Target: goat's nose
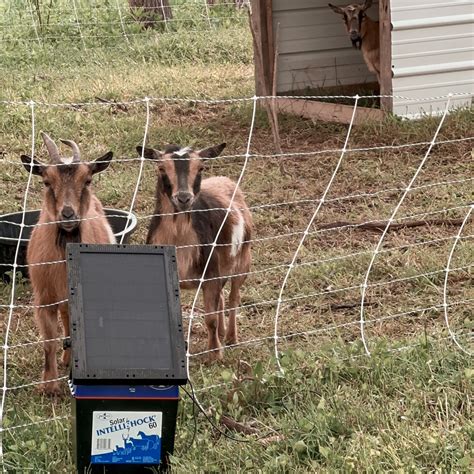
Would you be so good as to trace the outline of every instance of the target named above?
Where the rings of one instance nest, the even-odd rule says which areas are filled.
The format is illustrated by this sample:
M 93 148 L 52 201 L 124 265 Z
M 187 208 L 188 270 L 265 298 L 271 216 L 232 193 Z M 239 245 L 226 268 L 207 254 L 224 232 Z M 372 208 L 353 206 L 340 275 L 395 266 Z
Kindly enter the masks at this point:
M 189 193 L 185 193 L 179 192 L 177 198 L 180 204 L 187 204 L 191 201 L 192 197 L 193 196 Z
M 75 214 L 73 208 L 69 206 L 65 206 L 62 210 L 62 217 L 65 219 L 70 219 L 75 216 L 73 215 Z

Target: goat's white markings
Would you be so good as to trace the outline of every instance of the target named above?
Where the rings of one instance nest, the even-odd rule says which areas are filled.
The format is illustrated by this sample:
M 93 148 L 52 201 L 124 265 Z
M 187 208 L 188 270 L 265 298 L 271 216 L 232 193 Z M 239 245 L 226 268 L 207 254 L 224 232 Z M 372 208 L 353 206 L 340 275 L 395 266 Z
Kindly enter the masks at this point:
M 173 153 L 176 155 L 180 157 L 182 157 L 191 151 L 191 148 L 189 147 L 184 147 L 186 148 L 181 148 L 181 149 Z
M 245 229 L 244 224 L 244 220 L 241 213 L 239 211 L 238 216 L 238 223 L 233 225 L 232 242 L 231 251 L 230 255 L 233 257 L 237 256 L 244 240 L 244 233 Z
M 110 244 L 116 244 L 116 239 L 114 234 L 109 224 L 108 226 L 107 224 L 106 228 Z
M 67 165 L 72 164 L 73 160 L 73 157 L 62 157 L 61 159 L 62 163 Z

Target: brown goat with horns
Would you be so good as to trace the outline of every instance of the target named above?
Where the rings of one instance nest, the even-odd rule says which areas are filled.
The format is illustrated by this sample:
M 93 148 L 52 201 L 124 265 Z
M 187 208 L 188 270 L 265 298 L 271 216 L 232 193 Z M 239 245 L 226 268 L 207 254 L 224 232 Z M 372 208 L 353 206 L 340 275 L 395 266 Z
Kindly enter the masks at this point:
M 201 176 L 203 168 L 202 158 L 215 158 L 222 152 L 226 145 L 222 144 L 199 151 L 170 144 L 163 152 L 148 148 L 137 147 L 138 153 L 149 159 L 157 160 L 157 170 L 156 203 L 155 214 L 151 221 L 147 239 L 148 244 L 176 245 L 178 268 L 181 288 L 186 289 L 198 288 L 200 277 L 204 279 L 202 285 L 208 341 L 209 356 L 211 360 L 223 358 L 221 340 L 228 344 L 233 344 L 237 342 L 236 310 L 240 303 L 240 289 L 246 279 L 246 274 L 249 270 L 251 259 L 251 248 L 252 218 L 241 191 L 233 181 L 225 177 L 213 177 L 202 180 Z M 232 282 L 229 299 L 229 318 L 227 330 L 225 330 L 223 289 L 228 279 Z M 205 273 L 205 266 L 211 253 L 212 245 L 222 224 L 223 226 Z M 230 205 L 230 211 L 226 217 L 226 211 Z
M 364 4 L 350 4 L 346 6 L 335 6 L 329 3 L 328 5 L 333 11 L 343 16 L 349 38 L 355 48 L 361 49 L 364 60 L 369 70 L 377 75 L 377 79 L 380 84 L 380 51 L 379 28 L 379 22 L 373 20 L 366 15 L 366 10 L 372 6 L 372 0 L 365 0 Z
M 42 390 L 46 393 L 57 396 L 60 392 L 56 354 L 58 331 L 58 309 L 62 320 L 65 336 L 69 337 L 69 316 L 67 300 L 68 295 L 65 256 L 66 243 L 71 242 L 100 243 L 115 243 L 115 237 L 107 220 L 100 202 L 90 189 L 92 175 L 106 169 L 114 153 L 109 152 L 94 162 L 81 164 L 79 148 L 75 142 L 67 140 L 61 141 L 73 150 L 73 158 L 62 158 L 56 145 L 47 134 L 42 133 L 42 137 L 51 159 L 51 165 L 43 164 L 23 154 L 20 158 L 28 172 L 42 177 L 45 188 L 42 208 L 37 226 L 33 230 L 27 251 L 27 260 L 34 297 L 36 323 L 44 340 L 44 351 L 45 355 Z M 65 366 L 70 364 L 70 349 L 66 349 L 63 354 L 62 361 Z

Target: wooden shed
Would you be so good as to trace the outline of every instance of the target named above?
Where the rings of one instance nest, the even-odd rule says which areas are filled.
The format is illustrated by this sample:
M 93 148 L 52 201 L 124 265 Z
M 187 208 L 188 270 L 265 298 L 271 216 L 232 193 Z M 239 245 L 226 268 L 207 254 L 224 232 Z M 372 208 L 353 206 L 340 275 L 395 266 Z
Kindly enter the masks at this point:
M 451 103 L 453 107 L 470 106 L 474 92 L 474 13 L 472 0 L 375 0 L 367 13 L 373 20 L 379 19 L 381 70 L 380 85 L 364 63 L 361 52 L 352 47 L 342 20 L 327 6 L 329 0 L 252 0 L 252 22 L 254 34 L 257 91 L 258 95 L 281 95 L 316 94 L 377 94 L 398 96 L 393 98 L 382 99 L 376 108 L 361 108 L 360 116 L 382 117 L 384 110 L 404 117 L 415 118 L 425 114 L 434 114 L 444 110 L 447 99 L 437 97 L 452 93 L 456 94 Z M 350 119 L 352 107 L 348 105 L 291 99 L 278 100 L 279 108 L 328 120 L 345 121 Z M 332 0 L 333 4 L 363 3 L 363 0 Z

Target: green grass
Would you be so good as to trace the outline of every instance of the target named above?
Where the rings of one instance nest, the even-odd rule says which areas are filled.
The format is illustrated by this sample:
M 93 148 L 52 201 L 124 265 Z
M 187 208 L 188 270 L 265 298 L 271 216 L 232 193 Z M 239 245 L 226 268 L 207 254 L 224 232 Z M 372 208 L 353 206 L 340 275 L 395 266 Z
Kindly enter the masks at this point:
M 470 472 L 474 453 L 473 446 L 472 397 L 473 375 L 469 357 L 456 350 L 447 342 L 428 337 L 399 341 L 398 347 L 408 343 L 413 347 L 393 352 L 393 341 L 380 339 L 375 347 L 371 358 L 364 357 L 360 344 L 348 345 L 336 338 L 330 343 L 312 349 L 313 338 L 303 346 L 284 349 L 282 360 L 285 374 L 277 374 L 273 358 L 267 358 L 252 362 L 251 352 L 227 363 L 227 368 L 216 366 L 196 373 L 194 385 L 221 383 L 225 386 L 197 393 L 212 421 L 218 426 L 221 414 L 255 430 L 255 435 L 244 435 L 227 430 L 227 435 L 242 440 L 238 442 L 226 438 L 211 427 L 205 417 L 198 413 L 198 429 L 194 445 L 190 447 L 194 424 L 190 401 L 184 393 L 179 412 L 175 453 L 173 460 L 174 472 L 362 472 L 403 471 Z M 27 468 L 34 472 L 71 472 L 73 468 L 70 452 L 71 445 L 69 421 L 62 420 L 5 433 L 6 458 L 5 465 L 8 472 L 23 472 Z M 20 395 L 15 408 L 7 411 L 8 419 L 14 420 L 13 411 L 25 413 L 32 422 L 46 416 L 67 416 L 70 411 L 68 400 L 52 403 L 28 390 Z M 250 362 L 249 366 L 243 365 L 242 360 Z
M 239 360 L 249 361 L 258 380 L 238 383 L 238 400 L 233 404 L 226 400 L 235 398 L 228 388 L 206 391 L 198 396 L 216 419 L 223 412 L 242 422 L 253 421 L 261 434 L 275 428 L 284 438 L 264 446 L 258 440 L 242 446 L 215 436 L 202 417 L 199 421 L 199 436 L 191 451 L 185 451 L 192 428 L 190 403 L 183 403 L 175 460 L 178 472 L 213 472 L 224 465 L 228 472 L 245 469 L 266 472 L 361 470 L 465 470 L 470 451 L 468 402 L 462 402 L 469 392 L 469 360 L 446 341 L 435 345 L 434 339 L 446 336 L 442 312 L 432 309 L 367 325 L 366 333 L 374 358 L 345 359 L 360 352 L 358 321 L 360 289 L 323 293 L 360 284 L 380 233 L 346 229 L 309 236 L 298 263 L 326 260 L 362 251 L 361 256 L 296 267 L 289 281 L 283 298 L 299 298 L 284 305 L 279 324 L 279 335 L 318 330 L 314 337 L 299 337 L 282 340 L 282 349 L 289 354 L 285 378 L 276 377 L 271 340 L 226 351 L 224 364 L 208 367 L 202 357 L 193 358 L 191 371 L 196 389 L 225 381 L 236 369 Z M 368 320 L 441 304 L 445 262 L 453 240 L 389 251 L 378 256 L 369 283 L 388 283 L 368 290 L 366 315 Z M 228 154 L 244 153 L 251 110 L 249 105 L 219 106 L 159 105 L 153 111 L 149 143 L 160 144 L 170 140 L 203 146 L 228 140 Z M 126 112 L 109 109 L 39 109 L 38 125 L 56 136 L 76 137 L 88 159 L 113 148 L 118 157 L 132 157 L 135 145 L 141 142 L 144 122 L 144 107 L 131 107 Z M 307 157 L 251 158 L 242 186 L 251 205 L 317 198 L 323 192 L 339 154 L 330 153 Z M 250 276 L 243 290 L 243 305 L 251 305 L 240 312 L 239 327 L 241 341 L 273 336 L 275 305 L 259 305 L 263 301 L 277 299 L 285 268 L 265 272 L 269 266 L 290 262 L 300 235 L 254 243 L 252 269 L 265 271 Z M 423 154 L 419 149 L 349 154 L 328 198 L 401 187 L 410 179 Z M 6 461 L 13 472 L 31 467 L 36 472 L 71 472 L 68 420 L 61 420 L 14 430 L 5 437 Z M 30 123 L 17 109 L 11 109 L 10 123 L 4 125 L 9 138 L 5 150 L 3 169 L 1 212 L 19 210 L 27 176 L 19 164 L 18 155 L 29 148 Z M 281 133 L 285 151 L 309 151 L 340 146 L 346 127 L 282 117 Z M 387 218 L 400 196 L 401 191 L 331 202 L 322 207 L 317 224 L 346 220 L 355 222 Z M 15 426 L 70 414 L 68 397 L 53 403 L 31 387 L 7 392 L 6 424 Z M 472 181 L 419 189 L 410 194 L 400 212 L 400 217 L 472 203 Z M 466 143 L 436 147 L 416 185 L 468 178 L 472 173 Z M 312 203 L 254 210 L 256 239 L 303 230 L 314 208 Z M 129 207 L 139 166 L 136 162 L 115 163 L 95 181 L 95 191 L 105 205 L 125 209 Z M 420 124 L 390 123 L 355 128 L 352 146 L 386 143 L 385 129 L 397 140 L 429 141 L 437 120 L 427 120 Z M 40 345 L 13 349 L 9 354 L 9 387 L 39 381 L 42 359 Z M 458 227 L 426 226 L 387 234 L 385 247 L 399 247 L 455 235 Z M 38 340 L 31 310 L 14 310 L 10 345 Z M 472 268 L 449 274 L 448 302 L 473 299 Z M 472 328 L 472 304 L 449 307 L 450 323 L 466 347 L 473 343 L 468 331 Z M 147 164 L 134 212 L 141 217 L 153 211 L 154 170 Z M 265 154 L 273 153 L 266 117 L 259 113 L 252 151 Z M 207 175 L 238 176 L 243 159 L 222 159 L 208 164 Z M 451 116 L 442 132 L 444 137 L 466 137 L 470 115 L 461 113 Z M 454 268 L 473 264 L 472 239 L 462 238 L 453 257 Z M 194 322 L 191 352 L 205 350 L 206 332 L 201 317 Z M 30 209 L 40 206 L 42 185 L 35 178 L 27 205 Z M 18 302 L 29 304 L 32 295 L 27 281 L 17 287 Z M 133 243 L 144 242 L 147 220 L 141 219 Z M 411 352 L 384 352 L 386 348 L 423 343 Z M 465 216 L 465 209 L 438 214 L 440 218 Z M 439 273 L 396 283 L 387 282 L 434 271 Z M 187 316 L 192 295 L 183 293 L 183 312 Z M 3 285 L 0 303 L 9 302 L 10 287 Z M 474 232 L 470 222 L 462 235 L 466 237 Z M 45 159 L 44 151 L 38 146 L 38 159 Z
M 238 10 L 227 2 L 210 7 L 207 12 L 203 0 L 171 0 L 174 18 L 165 25 L 158 16 L 153 28 L 143 28 L 131 13 L 125 0 L 106 2 L 82 0 L 75 0 L 77 14 L 67 0 L 53 0 L 49 3 L 32 0 L 4 1 L 0 3 L 0 40 L 2 44 L 0 55 L 3 65 L 16 68 L 42 65 L 46 62 L 57 67 L 69 67 L 86 63 L 102 64 L 119 62 L 125 64 L 132 62 L 145 68 L 147 64 L 178 65 L 185 63 L 197 63 L 248 64 L 252 61 L 246 9 Z M 117 8 L 117 2 L 120 7 L 121 17 Z
M 313 233 L 307 239 L 293 271 L 283 297 L 293 300 L 283 305 L 278 328 L 280 336 L 315 330 L 315 335 L 281 339 L 285 376 L 278 375 L 273 357 L 274 306 L 287 268 L 267 269 L 290 262 L 301 235 L 273 238 L 304 230 L 339 158 L 339 151 L 297 157 L 294 153 L 336 149 L 343 145 L 348 126 L 280 116 L 280 133 L 285 157 L 252 156 L 241 185 L 253 210 L 256 239 L 265 239 L 253 244 L 253 273 L 244 287 L 239 329 L 242 342 L 266 337 L 266 341 L 226 350 L 224 363 L 209 367 L 202 356 L 192 358 L 191 371 L 196 389 L 227 382 L 224 386 L 197 393 L 216 423 L 222 413 L 256 428 L 261 436 L 271 431 L 276 436 L 261 442 L 248 435 L 249 444 L 236 443 L 216 434 L 200 414 L 196 444 L 188 450 L 193 427 L 190 401 L 183 397 L 174 462 L 177 472 L 252 472 L 469 471 L 473 432 L 470 396 L 472 392 L 471 360 L 447 341 L 442 312 L 434 308 L 384 320 L 380 318 L 442 304 L 445 266 L 458 226 L 434 225 L 403 229 L 387 234 L 383 252 L 378 256 L 371 275 L 367 295 L 366 320 L 366 334 L 373 358 L 362 356 L 359 325 L 360 288 L 336 291 L 361 284 L 380 233 L 352 228 Z M 35 33 L 14 23 L 25 15 L 24 2 L 9 2 L 4 16 L 16 35 L 0 53 L 1 100 L 35 100 L 36 158 L 47 159 L 38 132 L 43 129 L 56 138 L 71 138 L 79 143 L 85 159 L 94 159 L 111 148 L 118 159 L 135 158 L 135 146 L 142 143 L 146 116 L 144 104 L 51 107 L 43 104 L 119 101 L 148 97 L 215 98 L 252 97 L 254 86 L 251 41 L 244 14 L 229 10 L 233 25 L 202 25 L 202 7 L 175 14 L 193 18 L 195 31 L 143 31 L 128 45 L 122 34 L 83 45 L 74 27 L 61 31 L 61 41 L 26 41 Z M 351 223 L 388 219 L 424 155 L 427 146 L 348 153 L 311 231 L 321 225 L 343 221 Z M 4 433 L 7 472 L 72 472 L 69 423 L 70 404 L 65 385 L 63 400 L 51 401 L 30 387 L 7 392 L 5 427 L 34 423 Z M 251 103 L 203 104 L 186 101 L 179 103 L 152 102 L 148 143 L 158 147 L 174 142 L 201 147 L 227 141 L 226 155 L 245 154 L 252 111 Z M 414 187 L 443 182 L 460 181 L 411 191 L 397 217 L 433 212 L 437 218 L 463 218 L 468 209 L 443 210 L 473 203 L 472 171 L 471 142 L 435 145 Z M 20 210 L 27 177 L 18 157 L 31 149 L 31 112 L 28 106 L 0 105 L 0 214 Z M 353 148 L 431 141 L 438 123 L 437 117 L 411 122 L 389 119 L 354 127 L 349 145 Z M 95 192 L 107 207 L 129 208 L 138 172 L 138 161 L 116 161 L 93 181 Z M 43 354 L 39 344 L 11 349 L 8 361 L 8 387 L 39 381 Z M 155 181 L 153 166 L 147 162 L 134 211 L 140 222 L 131 242 L 143 244 L 149 221 L 143 217 L 152 213 Z M 32 310 L 17 308 L 13 313 L 9 345 L 38 340 Z M 451 325 L 465 347 L 472 347 L 472 303 L 448 307 Z M 474 299 L 471 267 L 450 273 L 448 280 L 448 302 Z M 451 113 L 441 130 L 440 141 L 472 136 L 472 110 Z M 272 156 L 274 149 L 265 111 L 258 110 L 250 153 Z M 452 267 L 467 267 L 474 261 L 473 222 L 467 224 L 453 256 Z M 238 178 L 244 159 L 227 157 L 207 163 L 206 174 Z M 191 352 L 206 350 L 206 331 L 199 313 L 193 326 Z M 29 190 L 28 209 L 39 208 L 43 186 L 35 177 Z M 27 281 L 18 279 L 17 303 L 30 304 L 32 292 Z M 11 286 L 0 284 L 0 304 L 9 304 Z M 183 293 L 185 324 L 193 294 Z M 100 8 L 94 21 L 112 22 Z M 2 338 L 8 311 L 0 309 Z M 84 9 L 83 33 L 92 34 L 84 25 L 91 10 Z M 238 361 L 247 361 L 251 368 L 243 374 Z M 53 9 L 49 29 L 58 19 L 58 11 Z M 417 347 L 395 352 L 390 349 L 407 345 Z M 262 203 L 282 205 L 258 209 Z M 310 202 L 281 204 L 302 199 Z
M 206 407 L 219 419 L 218 414 L 223 413 L 238 421 L 256 427 L 259 435 L 278 436 L 278 441 L 266 445 L 264 440 L 240 444 L 218 435 L 201 418 L 196 448 L 186 453 L 177 453 L 178 472 L 200 472 L 204 465 L 206 472 L 235 472 L 249 469 L 253 472 L 323 472 L 410 471 L 467 472 L 472 464 L 472 369 L 467 369 L 468 357 L 452 350 L 445 343 L 437 344 L 422 340 L 410 340 L 420 345 L 407 350 L 388 352 L 385 344 L 392 341 L 379 341 L 372 358 L 362 357 L 360 343 L 350 347 L 334 339 L 331 344 L 316 350 L 308 348 L 288 349 L 282 357 L 285 375 L 273 373 L 273 361 L 252 363 L 252 369 L 247 375 L 231 369 L 221 372 L 221 380 L 233 379 L 229 387 L 200 395 Z M 187 413 L 188 427 L 192 421 Z

